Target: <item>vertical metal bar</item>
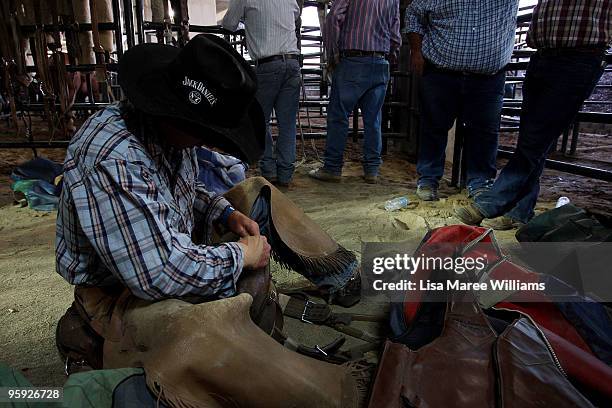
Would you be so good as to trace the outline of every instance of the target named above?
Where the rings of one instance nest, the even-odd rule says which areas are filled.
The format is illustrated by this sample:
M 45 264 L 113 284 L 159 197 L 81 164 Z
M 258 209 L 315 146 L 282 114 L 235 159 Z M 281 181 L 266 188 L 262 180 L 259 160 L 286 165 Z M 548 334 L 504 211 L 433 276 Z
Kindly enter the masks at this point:
M 138 38 L 139 44 L 143 44 L 145 42 L 144 23 L 144 5 L 143 0 L 136 0 L 136 29 L 138 34 Z
M 136 0 L 136 29 L 135 29 L 138 34 L 138 44 L 143 44 L 147 41 L 146 37 L 144 30 L 144 0 Z
M 567 128 L 564 132 L 562 137 L 561 152 L 561 153 L 565 154 L 567 150 L 567 146 L 569 137 L 569 134 L 570 128 Z
M 329 86 L 328 79 L 324 74 L 326 70 L 325 70 L 323 65 L 319 66 L 323 69 L 323 73 L 321 75 L 319 86 L 319 97 L 322 98 L 329 95 Z M 317 3 L 317 13 L 319 16 L 319 9 L 322 9 L 323 13 L 323 19 L 319 18 L 320 24 L 319 33 L 322 37 L 323 29 L 325 27 L 322 26 L 327 16 L 328 12 L 328 3 Z M 320 57 L 319 61 L 322 64 L 327 62 L 324 48 L 322 38 L 319 43 L 319 47 Z M 322 105 L 319 109 L 319 113 L 322 115 L 327 112 Z
M 382 140 L 382 149 L 381 153 L 383 154 L 387 154 L 388 150 L 388 139 L 383 133 Z
M 571 155 L 575 154 L 577 146 L 579 136 L 579 132 L 580 128 L 579 122 L 575 122 L 574 124 L 570 149 L 570 155 Z
M 119 0 L 112 0 L 113 19 L 115 26 L 115 38 L 117 54 L 117 59 L 121 58 L 123 54 L 123 36 L 122 32 L 123 28 L 122 25 L 120 7 Z
M 170 0 L 171 7 L 174 12 L 174 23 L 180 26 L 177 36 L 178 38 L 178 43 L 180 47 L 184 46 L 187 41 L 189 41 L 189 15 L 188 0 Z
M 93 94 L 93 90 L 91 76 L 91 72 L 87 72 L 86 75 L 86 80 L 87 84 L 89 101 L 90 103 L 93 107 L 94 110 L 95 108 L 95 99 Z
M 123 8 L 125 24 L 125 31 L 127 39 L 127 43 L 128 49 L 133 47 L 135 44 L 135 38 L 133 20 L 133 9 L 132 0 L 123 0 Z

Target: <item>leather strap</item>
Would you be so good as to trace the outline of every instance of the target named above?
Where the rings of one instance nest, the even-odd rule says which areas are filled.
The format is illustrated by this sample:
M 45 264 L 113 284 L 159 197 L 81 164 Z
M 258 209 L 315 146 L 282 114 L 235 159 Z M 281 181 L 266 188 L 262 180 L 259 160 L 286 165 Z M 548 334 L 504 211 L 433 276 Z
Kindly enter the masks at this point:
M 21 61 L 20 56 L 14 55 L 18 47 L 10 47 L 11 42 L 19 42 L 18 38 L 12 38 L 10 27 L 5 23 L 10 19 L 14 26 L 14 20 L 8 2 L 4 2 L 0 4 L 0 54 L 2 57 L 0 61 L 1 66 L 0 71 L 3 82 L 0 88 L 4 89 L 7 95 L 10 108 L 11 118 L 14 128 L 19 135 L 20 131 L 13 89 L 13 80 L 14 62 Z M 19 66 L 17 65 L 18 71 Z
M 343 50 L 339 52 L 342 57 L 375 57 L 386 58 L 387 54 L 383 52 L 375 51 L 352 50 Z
M 537 53 L 543 56 L 560 56 L 569 55 L 584 54 L 600 56 L 605 56 L 607 47 L 604 44 L 599 46 L 586 47 L 566 48 L 546 48 L 538 50 Z
M 41 88 L 44 94 L 43 100 L 45 116 L 47 117 L 48 128 L 50 137 L 54 136 L 56 130 L 54 120 L 56 116 L 55 103 L 55 93 L 47 59 L 47 37 L 44 29 L 43 18 L 42 1 L 34 2 L 34 12 L 36 24 L 36 31 L 34 37 L 34 46 L 33 55 L 39 81 L 41 82 Z
M 299 54 L 284 54 L 282 55 L 276 55 L 268 57 L 263 58 L 256 61 L 256 65 L 260 65 L 266 63 L 281 60 L 293 59 L 297 60 L 301 59 Z
M 320 303 L 315 303 L 307 299 L 302 299 L 295 297 L 290 297 L 289 301 L 283 312 L 286 316 L 294 318 L 310 324 L 324 325 L 328 323 L 332 315 L 331 309 L 328 304 Z
M 18 27 L 18 23 L 15 9 L 11 9 L 9 17 L 9 36 L 12 37 L 12 46 L 14 54 L 13 59 L 15 61 L 17 69 L 17 75 L 25 75 L 25 68 L 26 64 L 25 59 L 25 52 L 22 48 L 20 38 L 20 30 Z
M 346 313 L 334 313 L 328 304 L 322 303 L 317 303 L 310 300 L 304 295 L 298 296 L 292 296 L 283 311 L 284 315 L 293 318 L 297 319 L 309 324 L 324 325 L 355 338 L 363 340 L 372 343 L 379 343 L 382 339 L 359 329 L 350 326 L 353 320 L 358 321 L 378 321 L 381 319 L 376 316 Z
M 311 347 L 301 344 L 287 336 L 282 343 L 285 347 L 304 355 L 334 364 L 341 364 L 363 358 L 364 353 L 377 349 L 382 339 L 350 326 L 351 320 L 372 321 L 385 320 L 376 316 L 342 313 L 334 313 L 328 304 L 312 302 L 305 294 L 297 294 L 280 302 L 285 316 L 297 319 L 306 323 L 328 326 L 340 332 L 365 341 L 365 344 L 341 350 L 346 340 L 345 336 L 340 336 L 329 344 L 323 346 L 317 345 Z M 280 297 L 287 297 L 285 294 Z

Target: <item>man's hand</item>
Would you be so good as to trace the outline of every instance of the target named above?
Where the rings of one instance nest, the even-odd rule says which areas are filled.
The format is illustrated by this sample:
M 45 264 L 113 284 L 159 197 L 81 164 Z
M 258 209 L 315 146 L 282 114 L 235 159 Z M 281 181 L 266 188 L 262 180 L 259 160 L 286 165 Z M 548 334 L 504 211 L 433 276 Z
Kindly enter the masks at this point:
M 408 38 L 410 46 L 411 53 L 410 60 L 410 70 L 420 76 L 422 75 L 425 63 L 425 61 L 422 52 L 422 44 L 423 36 L 417 33 L 412 32 L 408 34 Z
M 419 76 L 421 76 L 423 72 L 425 61 L 423 55 L 421 51 L 413 51 L 411 52 L 410 61 L 410 67 L 411 71 L 415 73 Z
M 227 227 L 234 233 L 241 237 L 256 236 L 260 235 L 259 227 L 257 223 L 240 212 L 238 211 L 233 211 L 227 219 Z
M 244 268 L 251 269 L 261 269 L 268 265 L 270 257 L 271 248 L 265 236 L 247 236 L 240 239 L 238 243 L 242 245 L 244 253 Z
M 340 59 L 338 55 L 330 55 L 325 66 L 324 73 L 324 78 L 326 78 L 328 82 L 332 83 L 332 79 L 333 73 L 338 65 L 340 61 Z

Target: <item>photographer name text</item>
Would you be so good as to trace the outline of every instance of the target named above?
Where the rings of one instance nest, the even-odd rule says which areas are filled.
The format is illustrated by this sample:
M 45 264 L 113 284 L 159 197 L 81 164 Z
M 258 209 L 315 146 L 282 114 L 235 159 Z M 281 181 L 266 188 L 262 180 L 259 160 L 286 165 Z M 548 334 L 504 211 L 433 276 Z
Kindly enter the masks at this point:
M 528 291 L 544 291 L 546 287 L 544 282 L 523 282 L 519 280 L 492 280 L 485 282 L 467 282 L 460 280 L 448 280 L 444 282 L 437 282 L 426 280 L 415 281 L 403 280 L 396 282 L 386 282 L 382 280 L 374 280 L 372 284 L 373 289 L 377 291 L 445 291 L 453 290 L 466 291 Z

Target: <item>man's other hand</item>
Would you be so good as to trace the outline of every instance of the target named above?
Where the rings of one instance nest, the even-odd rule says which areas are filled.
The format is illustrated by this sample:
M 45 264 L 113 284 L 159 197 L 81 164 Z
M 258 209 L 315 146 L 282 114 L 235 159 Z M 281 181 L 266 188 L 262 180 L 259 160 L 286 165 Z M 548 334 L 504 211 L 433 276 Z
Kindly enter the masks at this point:
M 227 219 L 227 227 L 234 233 L 241 237 L 256 236 L 260 235 L 259 227 L 257 223 L 240 212 L 238 211 L 233 211 Z
M 261 269 L 268 265 L 270 257 L 271 248 L 265 236 L 248 236 L 240 239 L 238 243 L 242 245 L 244 252 L 244 268 L 251 269 Z
M 420 76 L 422 75 L 425 63 L 425 61 L 422 52 L 418 51 L 414 51 L 411 53 L 410 60 L 410 70 Z

